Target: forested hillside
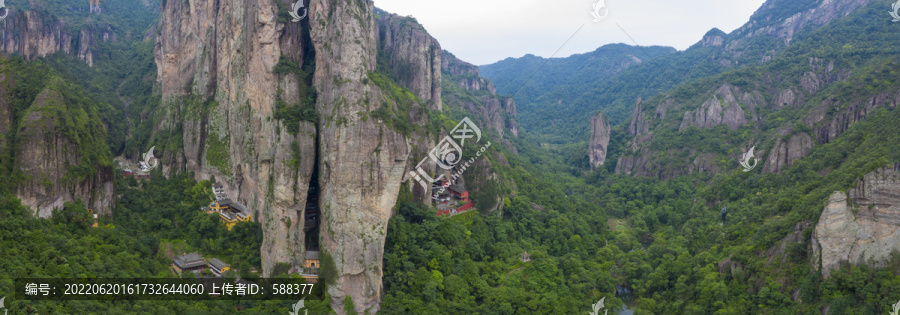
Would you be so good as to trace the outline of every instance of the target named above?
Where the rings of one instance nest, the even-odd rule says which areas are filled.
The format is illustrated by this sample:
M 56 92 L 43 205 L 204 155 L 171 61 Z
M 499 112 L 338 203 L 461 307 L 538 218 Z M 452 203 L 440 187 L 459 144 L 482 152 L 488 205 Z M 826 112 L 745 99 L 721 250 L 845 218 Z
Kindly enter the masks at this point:
M 579 80 L 584 69 L 594 67 L 591 62 L 575 63 L 591 53 L 553 60 L 539 72 L 547 72 L 576 79 L 570 80 L 556 80 L 562 86 L 552 89 L 532 89 L 525 92 L 536 94 L 525 96 L 517 93 L 516 97 L 522 97 L 521 123 L 540 136 L 541 141 L 561 144 L 587 140 L 589 129 L 587 125 L 591 114 L 601 111 L 608 115 L 613 126 L 626 121 L 637 98 L 647 99 L 693 81 L 743 67 L 763 64 L 782 54 L 790 47 L 797 47 L 797 42 L 806 39 L 829 22 L 852 12 L 868 2 L 870 9 L 866 23 L 855 26 L 869 25 L 890 26 L 890 16 L 886 21 L 873 16 L 884 15 L 885 4 L 877 1 L 850 1 L 827 2 L 819 0 L 798 1 L 772 0 L 765 3 L 744 26 L 728 34 L 714 28 L 694 45 L 683 51 L 656 56 L 651 47 L 631 47 L 620 44 L 607 45 L 593 53 L 620 49 L 624 46 L 642 61 L 613 76 L 600 76 L 599 80 Z M 521 85 L 509 86 L 498 82 L 524 81 L 532 71 L 498 71 L 515 64 L 525 67 L 531 58 L 527 57 L 510 59 L 483 66 L 487 78 L 497 82 L 499 93 L 512 94 Z M 537 85 L 553 85 L 536 74 L 532 80 Z M 875 41 L 871 43 L 883 48 L 892 46 Z M 614 63 L 603 69 L 616 68 Z M 553 67 L 554 64 L 571 66 Z M 654 58 L 645 58 L 649 54 Z
M 868 203 L 867 209 L 894 215 L 897 203 L 875 205 L 859 196 L 881 188 L 896 193 L 897 186 L 871 186 L 870 177 L 893 173 L 900 161 L 897 106 L 900 102 L 896 26 L 884 12 L 890 3 L 849 1 L 799 3 L 769 0 L 745 26 L 728 35 L 715 29 L 689 50 L 636 65 L 600 84 L 576 88 L 589 91 L 570 98 L 548 99 L 519 111 L 524 132 L 516 144 L 520 157 L 527 159 L 529 172 L 561 180 L 568 200 L 580 196 L 608 213 L 607 232 L 600 233 L 609 244 L 588 257 L 598 257 L 601 250 L 612 250 L 615 263 L 609 269 L 617 285 L 633 289 L 633 295 L 621 295 L 636 313 L 668 314 L 673 313 L 885 313 L 900 297 L 896 294 L 899 256 L 858 252 L 848 247 L 830 249 L 849 253 L 854 264 L 826 265 L 821 239 L 835 219 L 822 214 L 834 191 L 850 192 L 852 202 Z M 588 113 L 599 110 L 612 120 L 607 165 L 592 173 L 587 162 Z M 738 163 L 751 146 L 756 148 L 757 168 L 745 173 Z M 897 230 L 895 221 L 887 221 L 891 227 L 860 235 L 881 239 Z M 899 245 L 892 239 L 881 245 L 887 252 Z M 501 72 L 488 72 L 498 81 L 510 79 Z M 867 211 L 849 206 L 864 222 Z M 576 74 L 577 67 L 553 70 Z M 608 284 L 604 292 L 622 292 Z M 530 194 L 520 190 L 514 200 Z M 562 278 L 569 279 L 575 275 L 566 272 Z
M 501 93 L 514 95 L 518 106 L 523 113 L 535 112 L 545 105 L 554 102 L 569 102 L 572 96 L 579 96 L 611 78 L 616 77 L 630 68 L 657 58 L 675 53 L 675 48 L 658 46 L 644 47 L 631 46 L 623 44 L 609 44 L 588 53 L 578 54 L 564 58 L 554 58 L 548 59 L 532 55 L 528 55 L 518 58 L 508 58 L 489 65 L 480 66 L 481 74 L 492 80 Z M 529 116 L 521 121 L 530 127 L 535 125 Z M 616 116 L 617 121 L 627 119 L 626 112 Z

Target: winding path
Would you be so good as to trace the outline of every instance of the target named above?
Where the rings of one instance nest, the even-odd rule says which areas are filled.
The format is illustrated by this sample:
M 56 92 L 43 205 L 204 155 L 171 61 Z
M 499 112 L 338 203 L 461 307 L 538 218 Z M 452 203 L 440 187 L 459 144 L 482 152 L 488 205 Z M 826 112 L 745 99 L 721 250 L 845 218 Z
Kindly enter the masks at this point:
M 503 286 L 503 284 L 510 275 L 514 272 L 521 270 L 525 268 L 525 266 L 517 268 L 513 270 L 512 270 L 506 274 L 501 282 L 501 284 L 496 288 L 499 288 Z

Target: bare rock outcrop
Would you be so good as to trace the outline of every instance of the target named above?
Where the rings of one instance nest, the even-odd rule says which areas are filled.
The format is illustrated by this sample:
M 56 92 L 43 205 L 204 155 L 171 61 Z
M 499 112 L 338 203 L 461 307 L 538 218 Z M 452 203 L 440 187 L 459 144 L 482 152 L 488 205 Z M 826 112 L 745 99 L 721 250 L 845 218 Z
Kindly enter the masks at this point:
M 746 24 L 732 33 L 732 35 L 741 36 L 741 40 L 749 40 L 750 37 L 758 35 L 767 35 L 781 38 L 786 45 L 791 42 L 796 33 L 806 27 L 814 29 L 822 26 L 833 20 L 843 17 L 866 4 L 868 0 L 833 0 L 819 2 L 818 5 L 800 13 L 775 20 L 775 16 L 780 16 L 784 9 L 779 6 L 780 2 L 768 1 L 751 17 L 751 22 Z M 732 45 L 739 46 L 739 40 Z M 764 23 L 769 25 L 760 26 Z
M 795 107 L 800 105 L 800 101 L 796 92 L 792 88 L 788 88 L 781 91 L 775 101 L 774 107 L 777 109 L 790 106 Z
M 642 99 L 639 97 L 633 109 L 630 125 L 629 123 L 628 131 L 630 135 L 635 136 L 649 132 L 650 123 L 644 114 L 643 115 Z M 665 114 L 665 109 L 662 112 L 663 117 Z
M 829 277 L 831 270 L 838 268 L 841 262 L 847 262 L 853 265 L 873 262 L 878 266 L 891 256 L 892 251 L 900 250 L 900 189 L 900 172 L 893 168 L 883 168 L 864 176 L 850 192 L 849 197 L 843 192 L 835 192 L 830 196 L 828 204 L 823 211 L 812 237 L 812 248 L 811 263 L 818 271 L 820 268 L 824 277 Z
M 790 167 L 795 162 L 808 155 L 815 144 L 811 136 L 807 133 L 801 132 L 789 136 L 786 141 L 779 139 L 769 155 L 763 167 L 762 172 L 767 174 L 770 173 L 778 173 Z
M 502 100 L 502 106 L 504 110 L 507 114 L 506 119 L 506 127 L 510 132 L 512 136 L 517 138 L 519 135 L 519 124 L 517 118 L 518 112 L 516 104 L 512 97 L 507 97 Z
M 93 62 L 93 48 L 102 42 L 113 41 L 117 40 L 117 36 L 110 25 L 98 23 L 86 23 L 76 28 L 71 27 L 69 22 L 64 19 L 57 18 L 45 19 L 49 15 L 44 12 L 11 10 L 8 15 L 0 25 L 0 51 L 10 54 L 18 54 L 29 60 L 59 52 L 74 56 L 92 66 Z
M 278 7 L 270 1 L 206 0 L 166 1 L 158 30 L 155 54 L 163 103 L 157 136 L 181 130 L 182 147 L 174 152 L 165 152 L 162 158 L 164 174 L 192 171 L 198 179 L 216 178 L 230 196 L 254 209 L 263 232 L 262 271 L 267 276 L 284 266 L 300 264 L 306 247 L 302 220 L 310 186 L 317 185 L 321 222 L 318 246 L 326 264 L 333 261 L 334 279 L 326 279 L 333 309 L 342 314 L 344 298 L 351 297 L 358 313 L 377 313 L 382 295 L 382 259 L 387 225 L 403 180 L 425 151 L 435 145 L 430 137 L 399 132 L 392 124 L 373 117 L 370 112 L 394 101 L 388 91 L 382 91 L 368 75 L 381 69 L 400 79 L 398 83 L 437 110 L 441 109 L 443 69 L 434 67 L 446 64 L 436 40 L 410 21 L 385 15 L 376 18 L 372 1 L 316 1 L 309 4 L 309 17 L 298 23 L 280 21 Z M 515 102 L 489 93 L 473 111 L 473 118 L 501 133 L 518 134 Z M 280 102 L 316 106 L 317 122 L 300 121 L 298 130 L 288 130 L 289 124 L 273 117 Z M 310 83 L 292 73 L 274 73 L 274 68 L 284 57 L 304 68 L 315 65 Z M 428 116 L 423 106 L 411 106 L 407 113 L 412 124 L 425 125 Z M 306 104 L 303 92 L 311 86 L 316 92 L 315 104 Z M 477 67 L 457 62 L 460 71 L 473 70 L 477 77 Z M 388 62 L 379 69 L 378 53 Z
M 847 130 L 852 124 L 865 119 L 869 114 L 882 107 L 895 108 L 900 104 L 900 91 L 890 91 L 881 93 L 874 95 L 848 103 L 843 103 L 829 98 L 825 100 L 809 115 L 805 121 L 809 125 L 815 125 L 814 131 L 816 139 L 819 143 L 829 143 L 837 138 Z M 827 118 L 831 120 L 820 124 L 815 124 Z M 827 115 L 828 110 L 833 110 L 835 114 Z
M 725 38 L 728 35 L 716 27 L 706 33 L 700 42 L 703 47 L 716 46 L 721 46 L 724 44 Z
M 643 145 L 652 141 L 654 136 L 651 128 L 655 122 L 663 121 L 670 112 L 677 111 L 681 107 L 670 98 L 658 103 L 652 113 L 646 112 L 642 100 L 638 99 L 633 110 L 628 131 L 633 137 L 627 144 L 629 152 L 620 156 L 616 166 L 616 174 L 656 177 L 664 179 L 696 173 L 717 173 L 723 170 L 717 165 L 716 158 L 713 154 L 695 151 L 689 148 L 671 149 L 664 153 L 669 156 L 681 155 L 688 151 L 686 158 L 679 162 L 675 168 L 671 165 L 662 165 L 653 158 L 661 153 Z M 684 117 L 679 127 L 679 132 L 690 126 L 709 128 L 723 124 L 735 129 L 748 123 L 744 109 L 753 112 L 765 103 L 761 93 L 755 91 L 743 92 L 738 88 L 725 84 L 716 91 L 712 97 L 697 110 L 685 112 Z M 755 121 L 756 117 L 750 116 Z
M 608 146 L 610 138 L 610 126 L 607 117 L 602 113 L 597 113 L 591 119 L 591 137 L 588 151 L 590 164 L 592 169 L 597 169 L 605 163 L 608 150 Z
M 298 79 L 294 74 L 278 75 L 272 70 L 283 56 L 302 66 L 305 52 L 304 34 L 299 23 L 284 24 L 278 22 L 278 7 L 271 1 L 229 1 L 189 0 L 164 2 L 157 30 L 155 56 L 163 102 L 161 120 L 155 133 L 159 135 L 181 130 L 182 147 L 173 152 L 162 152 L 161 163 L 164 174 L 187 171 L 193 172 L 198 180 L 215 178 L 225 189 L 230 197 L 246 205 L 255 213 L 254 219 L 261 224 L 263 232 L 261 252 L 263 274 L 271 275 L 278 266 L 300 265 L 304 256 L 303 213 L 316 156 L 316 125 L 301 121 L 297 130 L 288 130 L 288 125 L 272 117 L 279 97 L 289 104 L 302 103 Z
M 442 70 L 444 74 L 443 78 L 457 84 L 467 91 L 476 92 L 482 91 L 479 104 L 474 103 L 467 98 L 462 98 L 452 93 L 445 93 L 443 96 L 476 116 L 472 118 L 477 120 L 480 124 L 488 126 L 499 134 L 502 139 L 508 132 L 514 137 L 518 137 L 519 131 L 519 125 L 516 118 L 518 113 L 514 99 L 508 96 L 501 96 L 497 94 L 496 89 L 491 81 L 480 76 L 478 67 L 457 58 L 451 53 L 444 51 L 442 59 Z
M 5 71 L 0 73 L 0 167 L 4 167 L 0 171 L 0 176 L 9 176 L 5 167 L 12 159 L 8 155 L 10 151 L 8 146 L 12 143 L 7 137 L 9 132 L 14 126 L 13 115 L 14 85 L 11 73 Z
M 411 17 L 404 17 L 394 14 L 380 12 L 381 14 L 377 20 L 378 30 L 379 52 L 386 61 L 387 70 L 391 72 L 399 80 L 398 84 L 408 88 L 419 98 L 426 101 L 430 101 L 429 108 L 438 111 L 442 110 L 441 89 L 441 82 L 442 50 L 440 44 L 428 34 L 426 30 Z
M 696 126 L 700 128 L 711 128 L 717 125 L 723 124 L 734 130 L 748 123 L 745 117 L 745 113 L 734 92 L 730 85 L 724 83 L 716 92 L 712 97 L 701 105 L 699 109 L 685 113 L 679 130 L 683 130 L 690 126 Z
M 93 170 L 88 173 L 75 169 L 90 157 L 86 156 L 88 150 L 98 150 L 94 146 L 105 146 L 106 135 L 99 118 L 86 113 L 80 108 L 69 108 L 59 90 L 49 86 L 37 96 L 19 123 L 13 169 L 25 176 L 15 189 L 15 194 L 23 203 L 36 211 L 36 215 L 44 218 L 51 217 L 53 209 L 62 209 L 65 202 L 81 199 L 85 206 L 101 214 L 109 215 L 115 201 L 113 174 L 110 157 L 103 157 L 101 153 L 96 153 Z M 71 125 L 72 115 L 77 115 L 89 125 L 68 126 L 68 131 L 63 130 L 67 120 Z M 59 85 L 63 84 L 60 79 L 56 78 Z
M 320 116 L 319 146 L 321 157 L 319 164 L 321 189 L 320 202 L 324 217 L 320 240 L 321 249 L 332 257 L 336 266 L 337 277 L 328 288 L 332 301 L 332 307 L 340 313 L 344 312 L 342 303 L 345 297 L 352 297 L 358 313 L 374 313 L 379 310 L 382 293 L 382 261 L 387 225 L 399 191 L 411 150 L 408 146 L 406 137 L 376 119 L 362 119 L 360 114 L 380 104 L 386 98 L 377 87 L 364 82 L 368 72 L 375 70 L 378 45 L 372 3 L 324 2 L 312 2 L 310 9 L 310 25 L 328 25 L 328 27 L 313 27 L 309 32 L 316 51 L 316 68 L 314 84 L 319 96 L 316 106 Z
M 102 13 L 102 9 L 100 5 L 101 1 L 99 0 L 89 0 L 90 10 L 89 8 L 90 13 L 94 13 L 98 14 Z

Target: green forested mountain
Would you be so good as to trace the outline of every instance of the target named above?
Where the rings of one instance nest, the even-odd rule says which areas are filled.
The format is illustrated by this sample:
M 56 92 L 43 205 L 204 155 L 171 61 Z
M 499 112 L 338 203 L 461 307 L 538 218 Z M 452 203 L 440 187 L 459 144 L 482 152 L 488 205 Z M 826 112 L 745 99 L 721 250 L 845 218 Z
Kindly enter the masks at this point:
M 585 63 L 575 62 L 584 56 L 578 55 L 566 58 L 558 58 L 539 71 L 552 73 L 557 77 L 577 78 L 570 80 L 555 80 L 560 86 L 553 89 L 522 89 L 534 95 L 516 95 L 517 101 L 523 104 L 520 116 L 522 124 L 546 141 L 556 143 L 569 143 L 588 139 L 588 115 L 601 111 L 607 115 L 613 124 L 618 124 L 628 119 L 632 108 L 638 98 L 646 99 L 693 81 L 745 66 L 759 65 L 783 53 L 789 47 L 796 47 L 799 40 L 806 38 L 833 19 L 850 13 L 866 2 L 836 3 L 811 0 L 807 1 L 767 1 L 744 26 L 728 34 L 716 29 L 710 30 L 698 43 L 683 51 L 665 54 L 632 66 L 613 76 L 602 76 L 597 80 L 580 80 Z M 517 59 L 507 59 L 491 65 L 482 66 L 485 76 L 496 82 L 510 82 L 526 76 L 532 72 L 498 71 L 514 64 L 526 67 L 529 57 Z M 498 92 L 509 94 L 515 92 L 520 85 L 508 86 L 498 83 Z M 538 84 L 553 84 L 542 82 L 540 73 L 531 80 Z M 639 50 L 632 54 L 639 57 L 647 55 Z M 804 13 L 794 20 L 789 17 L 800 13 Z M 870 22 L 885 22 L 874 18 Z M 608 47 L 628 46 L 617 44 Z
M 647 47 L 639 47 L 622 44 L 609 44 L 588 53 L 573 55 L 569 57 L 548 59 L 528 54 L 519 58 L 508 58 L 489 65 L 479 66 L 482 75 L 492 80 L 500 93 L 513 95 L 516 99 L 519 109 L 524 113 L 531 113 L 547 103 L 561 101 L 586 92 L 586 89 L 617 75 L 638 64 L 677 52 L 674 48 L 657 46 Z

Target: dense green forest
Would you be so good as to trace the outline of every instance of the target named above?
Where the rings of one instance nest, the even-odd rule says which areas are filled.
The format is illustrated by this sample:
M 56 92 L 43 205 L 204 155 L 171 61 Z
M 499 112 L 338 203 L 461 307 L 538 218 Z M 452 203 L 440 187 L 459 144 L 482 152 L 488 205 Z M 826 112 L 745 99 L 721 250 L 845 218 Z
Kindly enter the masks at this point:
M 4 259 L 0 261 L 0 294 L 11 294 L 15 278 L 61 277 L 80 278 L 167 278 L 176 277 L 170 272 L 171 255 L 197 251 L 208 258 L 217 257 L 238 269 L 236 276 L 252 279 L 257 276 L 250 272 L 251 268 L 259 270 L 261 237 L 259 223 L 241 222 L 230 231 L 219 220 L 217 214 L 207 214 L 199 209 L 210 202 L 212 193 L 209 182 L 195 182 L 189 172 L 167 179 L 156 171 L 149 180 L 138 182 L 132 176 L 127 179 L 117 176 L 116 187 L 120 196 L 112 218 L 100 217 L 99 228 L 90 228 L 90 216 L 80 200 L 68 203 L 49 219 L 37 218 L 13 196 L 3 193 L 0 197 L 0 222 L 5 228 L 0 231 L 0 242 Z M 232 313 L 239 305 L 247 314 L 265 314 L 280 313 L 297 301 L 123 301 L 119 302 L 97 301 L 27 301 L 7 299 L 7 308 L 42 314 L 61 312 L 66 314 L 81 313 L 125 314 L 143 313 L 164 314 L 213 314 Z M 306 304 L 308 310 L 321 312 L 327 309 L 327 303 L 311 301 Z
M 580 82 L 555 89 L 579 96 L 577 102 L 556 102 L 564 94 L 541 88 L 537 100 L 520 101 L 520 117 L 525 134 L 513 141 L 519 154 L 504 151 L 510 165 L 493 165 L 517 186 L 501 213 L 448 219 L 434 217 L 426 208 L 401 201 L 390 226 L 385 258 L 385 313 L 576 313 L 591 309 L 589 305 L 606 296 L 606 306 L 620 309 L 625 301 L 636 314 L 780 313 L 789 314 L 819 314 L 825 308 L 836 314 L 886 313 L 900 297 L 900 254 L 881 267 L 844 266 L 825 279 L 810 267 L 809 241 L 812 228 L 796 229 L 816 222 L 832 191 L 846 191 L 867 173 L 900 161 L 899 111 L 894 108 L 877 109 L 837 138 L 815 146 L 808 156 L 780 174 L 741 173 L 731 147 L 760 140 L 768 151 L 775 141 L 770 138 L 777 128 L 790 125 L 797 132 L 813 132 L 800 122 L 813 106 L 828 98 L 839 103 L 860 102 L 874 94 L 896 90 L 896 38 L 889 22 L 869 18 L 883 8 L 872 4 L 816 31 L 799 32 L 790 47 L 760 37 L 743 43 L 755 51 L 777 51 L 776 58 L 769 64 L 732 69 L 715 64 L 721 53 L 710 47 L 698 47 L 649 61 L 603 83 Z M 836 66 L 854 70 L 844 81 L 831 85 L 796 108 L 759 112 L 762 122 L 736 130 L 724 128 L 677 130 L 680 116 L 661 122 L 650 148 L 664 152 L 689 148 L 714 153 L 725 173 L 683 176 L 665 180 L 614 175 L 616 158 L 625 152 L 627 118 L 635 99 L 644 96 L 651 109 L 667 98 L 699 106 L 723 81 L 746 89 L 761 88 L 771 92 L 798 82 L 784 80 L 805 73 L 812 57 L 835 61 Z M 618 125 L 612 129 L 608 165 L 593 173 L 587 170 L 587 112 L 598 109 L 610 114 Z M 526 57 L 481 68 L 486 73 L 504 74 L 497 85 L 501 93 L 514 93 L 519 86 L 509 83 L 528 77 L 537 57 Z M 758 20 L 790 10 L 808 8 L 812 3 L 798 3 L 759 11 Z M 662 164 L 672 168 L 682 167 L 678 155 L 659 154 Z M 792 232 L 802 235 L 800 243 L 782 243 Z M 616 296 L 617 285 L 632 289 L 631 294 Z M 533 260 L 526 264 L 517 258 L 527 250 Z M 560 81 L 538 77 L 536 86 Z M 769 252 L 780 244 L 786 245 L 785 252 Z M 728 209 L 725 221 L 719 216 L 723 206 Z M 563 68 L 576 78 L 577 69 Z
M 769 1 L 751 17 L 748 28 L 741 34 L 727 34 L 717 29 L 712 30 L 705 36 L 722 36 L 725 44 L 721 46 L 704 46 L 699 43 L 683 51 L 658 56 L 627 68 L 615 75 L 602 76 L 594 80 L 562 80 L 563 77 L 582 78 L 584 68 L 593 67 L 595 61 L 576 63 L 587 55 L 599 54 L 596 66 L 614 67 L 620 65 L 606 60 L 618 60 L 623 55 L 647 56 L 635 47 L 623 51 L 622 44 L 608 45 L 592 53 L 552 59 L 537 75 L 530 77 L 540 58 L 531 56 L 500 61 L 494 64 L 481 66 L 482 74 L 496 83 L 499 94 L 515 94 L 520 111 L 519 118 L 523 129 L 537 135 L 536 139 L 546 143 L 563 144 L 585 141 L 589 138 L 589 115 L 602 110 L 609 118 L 613 126 L 627 121 L 638 97 L 647 100 L 680 87 L 682 95 L 701 96 L 708 93 L 706 84 L 695 84 L 702 79 L 724 81 L 717 74 L 732 72 L 734 78 L 739 73 L 743 82 L 773 74 L 786 76 L 804 69 L 809 57 L 841 61 L 856 67 L 876 56 L 896 56 L 898 44 L 895 25 L 888 19 L 872 18 L 884 15 L 885 3 L 872 2 L 854 11 L 848 16 L 831 22 L 821 28 L 805 27 L 795 32 L 789 46 L 782 39 L 766 35 L 745 37 L 777 20 L 817 5 L 821 1 Z M 531 77 L 526 87 L 551 87 L 518 89 L 524 80 Z M 686 104 L 699 105 L 695 100 L 683 100 Z M 553 64 L 567 65 L 554 69 Z M 776 91 L 766 91 L 767 97 Z M 763 63 L 770 58 L 774 63 Z M 553 76 L 541 74 L 549 71 Z
M 529 112 L 537 110 L 549 102 L 569 102 L 573 95 L 579 96 L 604 81 L 615 77 L 629 67 L 677 52 L 674 48 L 657 46 L 645 47 L 630 46 L 623 44 L 610 44 L 601 47 L 592 52 L 573 55 L 568 57 L 547 59 L 529 54 L 519 58 L 508 58 L 489 65 L 479 66 L 481 75 L 491 79 L 500 93 L 512 95 L 517 101 L 517 105 L 521 111 Z M 614 123 L 628 117 L 615 115 Z
M 830 305 L 832 312 L 848 314 L 884 313 L 900 296 L 900 255 L 884 269 L 863 266 L 841 269 L 826 280 L 809 268 L 805 242 L 772 259 L 761 254 L 781 241 L 801 221 L 816 220 L 831 192 L 849 188 L 864 174 L 900 159 L 895 149 L 900 143 L 900 110 L 881 110 L 868 120 L 856 125 L 837 141 L 816 148 L 809 157 L 782 174 L 763 175 L 738 171 L 714 176 L 698 175 L 666 181 L 618 176 L 601 171 L 582 176 L 569 175 L 570 164 L 523 139 L 516 142 L 519 153 L 502 172 L 514 177 L 519 194 L 509 199 L 501 215 L 436 218 L 432 211 L 400 198 L 397 215 L 391 220 L 385 257 L 385 299 L 383 311 L 390 314 L 415 313 L 579 313 L 604 296 L 608 307 L 620 308 L 624 302 L 614 295 L 617 284 L 633 288 L 637 313 L 680 314 L 783 312 L 793 314 L 819 314 L 819 308 Z M 719 271 L 718 263 L 728 259 L 746 267 L 735 273 Z M 800 288 L 803 304 L 791 302 L 789 293 Z M 720 207 L 728 206 L 728 218 L 720 225 Z M 524 264 L 517 258 L 527 250 L 533 261 Z

